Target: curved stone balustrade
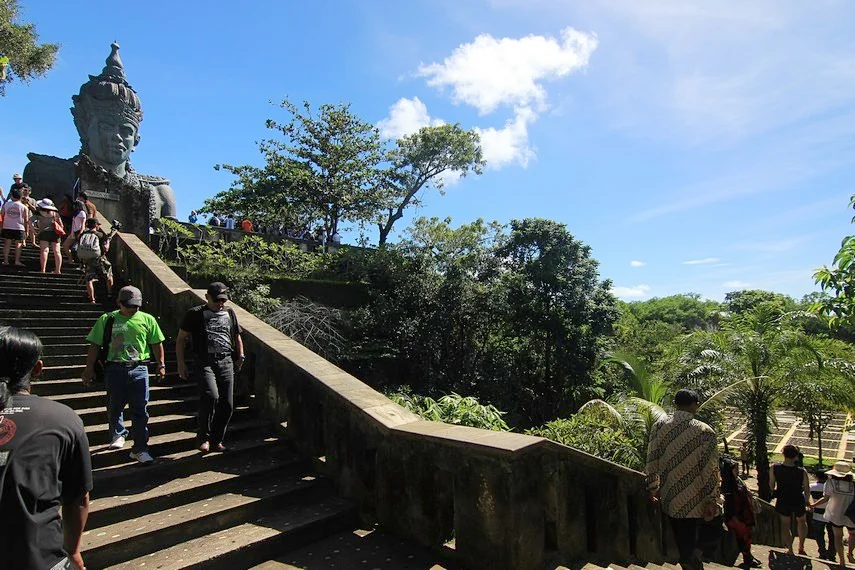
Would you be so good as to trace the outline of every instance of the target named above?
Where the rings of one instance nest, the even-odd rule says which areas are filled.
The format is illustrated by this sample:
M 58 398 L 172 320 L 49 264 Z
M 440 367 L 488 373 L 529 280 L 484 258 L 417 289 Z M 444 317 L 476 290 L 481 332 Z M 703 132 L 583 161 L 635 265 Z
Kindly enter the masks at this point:
M 329 362 L 235 305 L 243 329 L 254 403 L 263 413 L 286 426 L 287 433 L 304 453 L 317 459 L 326 475 L 336 481 L 340 493 L 361 503 L 363 515 L 393 532 L 437 548 L 453 538 L 457 557 L 467 567 L 523 570 L 536 568 L 550 560 L 583 560 L 660 562 L 677 558 L 670 531 L 664 532 L 659 509 L 648 501 L 642 474 L 542 438 L 424 421 Z M 204 291 L 193 291 L 135 235 L 121 234 L 112 252 L 116 273 L 142 290 L 148 311 L 162 316 L 164 330 L 174 333 L 184 310 L 203 301 Z M 755 542 L 779 545 L 780 520 L 767 504 L 759 518 Z

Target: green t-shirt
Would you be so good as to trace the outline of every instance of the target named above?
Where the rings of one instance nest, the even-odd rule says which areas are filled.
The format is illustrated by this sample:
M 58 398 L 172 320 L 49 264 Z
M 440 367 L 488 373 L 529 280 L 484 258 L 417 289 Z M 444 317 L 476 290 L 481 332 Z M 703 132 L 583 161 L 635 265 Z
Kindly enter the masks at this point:
M 151 315 L 139 310 L 130 317 L 126 317 L 115 311 L 103 315 L 99 317 L 86 339 L 87 342 L 101 346 L 103 342 L 106 323 L 110 314 L 114 315 L 114 321 L 108 349 L 107 360 L 117 362 L 129 362 L 146 360 L 150 358 L 150 345 L 158 344 L 166 340 L 155 318 Z

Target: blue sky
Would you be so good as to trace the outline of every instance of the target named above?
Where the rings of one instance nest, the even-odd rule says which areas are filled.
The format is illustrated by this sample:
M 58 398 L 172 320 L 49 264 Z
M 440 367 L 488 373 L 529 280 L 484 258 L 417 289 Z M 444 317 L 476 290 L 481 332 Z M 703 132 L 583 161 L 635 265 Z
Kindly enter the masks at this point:
M 798 297 L 815 289 L 811 271 L 831 261 L 843 236 L 853 232 L 847 207 L 855 166 L 855 7 L 844 0 L 791 1 L 613 0 L 490 0 L 173 2 L 67 2 L 22 0 L 26 19 L 35 22 L 43 40 L 62 43 L 58 64 L 44 79 L 10 86 L 0 104 L 0 183 L 6 188 L 31 151 L 66 157 L 76 154 L 80 144 L 69 113 L 71 98 L 90 74 L 99 74 L 112 41 L 118 40 L 128 79 L 141 97 L 144 111 L 140 144 L 131 159 L 136 171 L 170 177 L 182 217 L 231 182 L 228 174 L 212 170 L 215 163 L 258 163 L 255 141 L 268 136 L 263 120 L 286 116 L 268 101 L 352 102 L 353 110 L 392 137 L 441 120 L 480 129 L 489 167 L 483 176 L 466 178 L 448 187 L 447 195 L 428 194 L 422 209 L 409 215 L 452 216 L 453 223 L 538 216 L 559 220 L 593 249 L 603 277 L 612 279 L 620 297 L 629 300 L 693 291 L 720 301 L 726 292 L 743 288 L 771 289 Z

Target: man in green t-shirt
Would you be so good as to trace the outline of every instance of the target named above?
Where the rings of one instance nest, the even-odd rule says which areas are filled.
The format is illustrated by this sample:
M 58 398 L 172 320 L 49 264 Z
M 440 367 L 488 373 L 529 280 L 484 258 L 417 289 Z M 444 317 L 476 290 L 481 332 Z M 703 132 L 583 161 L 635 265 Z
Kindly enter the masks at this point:
M 109 448 L 122 449 L 129 433 L 123 423 L 123 410 L 127 404 L 132 415 L 133 445 L 130 457 L 143 464 L 151 463 L 153 459 L 148 450 L 148 418 L 147 407 L 149 391 L 149 373 L 147 363 L 153 351 L 157 367 L 157 376 L 162 379 L 165 375 L 164 353 L 163 342 L 165 338 L 155 318 L 151 315 L 140 310 L 142 299 L 141 291 L 132 285 L 120 289 L 117 300 L 120 310 L 101 315 L 85 340 L 90 343 L 86 366 L 83 376 L 83 385 L 89 385 L 93 380 L 95 367 L 102 345 L 107 342 L 107 349 L 105 373 L 108 419 L 112 440 Z M 109 339 L 104 339 L 108 328 L 112 329 Z

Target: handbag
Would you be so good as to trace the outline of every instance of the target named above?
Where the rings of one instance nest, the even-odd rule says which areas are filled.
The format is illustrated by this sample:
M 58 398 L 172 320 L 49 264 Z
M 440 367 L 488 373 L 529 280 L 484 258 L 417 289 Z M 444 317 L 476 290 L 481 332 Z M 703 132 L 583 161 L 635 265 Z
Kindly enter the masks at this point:
M 53 222 L 53 229 L 57 236 L 62 237 L 66 236 L 67 232 L 65 230 L 61 220 L 55 218 Z

